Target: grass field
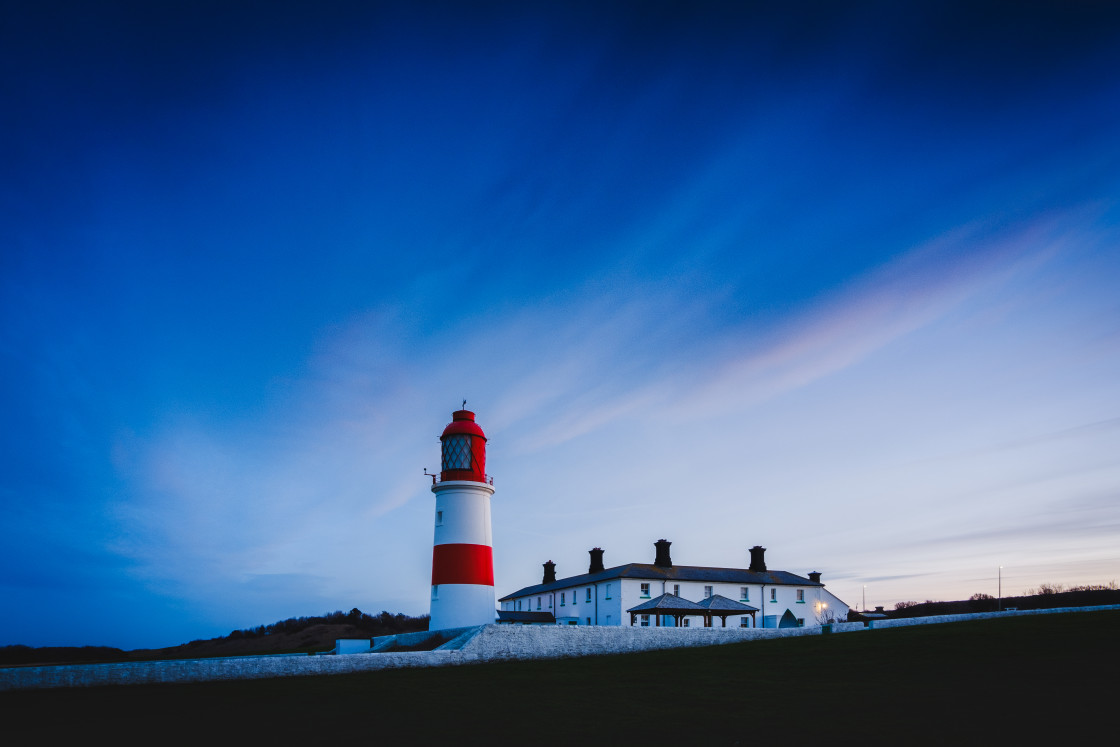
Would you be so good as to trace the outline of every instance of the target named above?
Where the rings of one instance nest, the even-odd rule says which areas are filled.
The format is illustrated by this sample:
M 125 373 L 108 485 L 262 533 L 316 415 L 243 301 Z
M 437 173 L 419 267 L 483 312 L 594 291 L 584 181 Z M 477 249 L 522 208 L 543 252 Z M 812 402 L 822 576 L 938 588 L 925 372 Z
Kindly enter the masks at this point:
M 7 745 L 114 734 L 125 743 L 196 740 L 319 744 L 340 739 L 418 743 L 488 740 L 500 744 L 585 744 L 687 740 L 699 744 L 747 744 L 778 739 L 811 746 L 886 741 L 900 744 L 1070 741 L 1110 730 L 1120 688 L 1120 611 L 1022 617 L 754 642 L 726 646 L 567 660 L 499 663 L 456 668 L 388 671 L 367 674 L 184 685 L 142 686 L 0 693 L 0 712 Z

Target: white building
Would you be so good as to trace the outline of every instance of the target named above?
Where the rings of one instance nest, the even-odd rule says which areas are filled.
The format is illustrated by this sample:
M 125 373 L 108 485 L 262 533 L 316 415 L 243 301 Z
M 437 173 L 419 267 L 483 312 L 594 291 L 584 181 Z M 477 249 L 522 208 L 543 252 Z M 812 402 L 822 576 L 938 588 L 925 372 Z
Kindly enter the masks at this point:
M 787 627 L 819 625 L 830 620 L 845 621 L 849 606 L 824 588 L 818 571 L 803 577 L 784 571 L 767 571 L 764 559 L 765 547 L 750 548 L 751 562 L 747 569 L 673 565 L 669 552 L 670 541 L 658 540 L 653 563 L 631 563 L 607 569 L 603 565 L 603 550 L 597 548 L 590 550 L 591 562 L 588 573 L 556 580 L 555 563 L 545 562 L 542 583 L 520 589 L 500 599 L 499 622 L 544 622 L 569 625 L 674 626 L 678 618 L 687 627 L 708 624 L 747 627 Z M 718 595 L 740 605 L 722 603 L 722 609 L 735 608 L 733 613 L 706 617 L 700 614 L 683 616 L 631 613 L 632 609 L 656 599 L 666 593 L 697 604 Z

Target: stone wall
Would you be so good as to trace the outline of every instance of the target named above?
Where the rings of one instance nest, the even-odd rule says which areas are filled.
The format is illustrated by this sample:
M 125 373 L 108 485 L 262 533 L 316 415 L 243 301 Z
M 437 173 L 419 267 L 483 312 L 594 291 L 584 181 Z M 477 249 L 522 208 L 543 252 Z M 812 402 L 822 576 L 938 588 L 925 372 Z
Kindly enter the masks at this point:
M 821 634 L 818 627 L 771 629 L 638 627 L 576 626 L 551 625 L 545 626 L 521 626 L 491 625 L 482 628 L 459 648 L 467 662 L 516 659 L 560 658 L 633 652 L 671 648 L 720 645 L 767 638 L 790 637 Z
M 441 666 L 461 663 L 462 657 L 458 652 L 429 651 L 378 654 L 253 656 L 184 660 L 110 663 L 103 664 L 8 668 L 0 670 L 0 690 L 111 685 L 175 683 L 352 673 L 392 668 Z

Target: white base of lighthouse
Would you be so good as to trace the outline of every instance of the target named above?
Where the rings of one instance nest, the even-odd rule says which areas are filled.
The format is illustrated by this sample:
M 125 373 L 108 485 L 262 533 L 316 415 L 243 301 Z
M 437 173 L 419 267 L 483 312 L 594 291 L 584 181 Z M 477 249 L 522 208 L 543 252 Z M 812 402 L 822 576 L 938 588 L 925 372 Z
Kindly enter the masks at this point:
M 497 617 L 495 591 L 493 586 L 462 584 L 447 584 L 433 587 L 433 592 L 429 630 L 441 630 L 494 623 Z
M 450 480 L 434 484 L 431 489 L 436 496 L 433 565 L 429 631 L 489 624 L 495 622 L 497 616 L 493 577 L 490 499 L 495 489 L 487 483 L 464 480 Z

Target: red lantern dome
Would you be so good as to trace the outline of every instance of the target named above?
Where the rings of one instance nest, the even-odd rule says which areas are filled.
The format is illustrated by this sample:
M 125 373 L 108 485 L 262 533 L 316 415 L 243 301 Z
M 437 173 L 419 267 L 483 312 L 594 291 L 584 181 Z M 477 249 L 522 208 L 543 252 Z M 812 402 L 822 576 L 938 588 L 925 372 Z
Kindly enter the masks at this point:
M 442 445 L 441 481 L 462 480 L 486 483 L 485 464 L 487 439 L 482 429 L 475 421 L 475 413 L 464 409 L 453 412 L 453 422 L 447 425 L 440 438 Z

